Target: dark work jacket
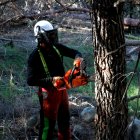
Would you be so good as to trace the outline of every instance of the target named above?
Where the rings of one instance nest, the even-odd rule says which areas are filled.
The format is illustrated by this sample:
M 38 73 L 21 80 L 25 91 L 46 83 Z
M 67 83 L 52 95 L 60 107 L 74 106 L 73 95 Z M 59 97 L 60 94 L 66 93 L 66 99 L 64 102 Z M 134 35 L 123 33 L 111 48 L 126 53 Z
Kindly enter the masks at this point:
M 45 71 L 37 47 L 30 55 L 28 61 L 27 73 L 28 72 L 27 78 L 27 82 L 29 86 L 38 86 L 48 88 L 46 87 L 52 86 L 52 82 L 51 82 L 53 77 L 58 76 L 64 76 L 65 73 L 63 64 L 62 59 L 60 56 L 61 53 L 62 58 L 64 56 L 69 57 L 75 59 L 77 57 L 82 57 L 81 53 L 78 51 L 67 47 L 61 44 L 54 45 L 59 51 L 60 54 L 59 54 L 52 46 L 49 51 L 47 51 L 43 49 L 41 49 L 41 51 L 43 55 L 47 65 L 48 69 L 50 75 L 48 76 Z

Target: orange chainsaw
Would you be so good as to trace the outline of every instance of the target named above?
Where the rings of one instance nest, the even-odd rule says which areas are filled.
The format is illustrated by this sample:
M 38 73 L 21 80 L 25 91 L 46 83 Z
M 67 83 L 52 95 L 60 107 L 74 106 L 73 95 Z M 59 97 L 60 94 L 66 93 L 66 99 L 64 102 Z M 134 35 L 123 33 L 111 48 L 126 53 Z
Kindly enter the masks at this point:
M 94 81 L 94 75 L 90 76 L 86 74 L 85 67 L 81 67 L 82 63 L 83 63 L 83 59 L 80 58 L 80 59 L 75 60 L 77 61 L 75 65 L 74 65 L 72 69 L 70 69 L 65 73 L 64 77 L 60 79 L 55 81 L 54 86 L 59 90 L 68 89 L 77 87 L 82 86 L 88 84 L 88 82 L 90 82 Z

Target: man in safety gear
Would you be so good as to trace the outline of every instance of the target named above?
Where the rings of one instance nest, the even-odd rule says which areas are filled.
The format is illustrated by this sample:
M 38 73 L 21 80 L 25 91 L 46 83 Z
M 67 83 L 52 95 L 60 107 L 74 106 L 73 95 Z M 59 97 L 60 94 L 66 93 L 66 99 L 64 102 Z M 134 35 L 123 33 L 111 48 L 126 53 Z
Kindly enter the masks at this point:
M 34 27 L 34 34 L 38 43 L 38 45 L 36 49 L 30 54 L 28 61 L 28 73 L 27 82 L 29 86 L 38 86 L 39 88 L 38 95 L 40 103 L 41 108 L 40 111 L 40 121 L 39 140 L 52 140 L 53 136 L 53 133 L 56 121 L 57 121 L 58 127 L 58 140 L 70 140 L 70 124 L 69 120 L 70 118 L 69 109 L 68 96 L 67 92 L 65 88 L 63 90 L 59 90 L 54 86 L 55 82 L 56 81 L 60 79 L 61 80 L 65 73 L 62 58 L 64 56 L 74 59 L 74 65 L 78 64 L 77 63 L 77 59 L 82 58 L 82 54 L 78 51 L 67 47 L 63 45 L 58 42 L 58 38 L 57 29 L 55 29 L 51 23 L 45 20 L 40 20 L 42 21 L 37 22 Z

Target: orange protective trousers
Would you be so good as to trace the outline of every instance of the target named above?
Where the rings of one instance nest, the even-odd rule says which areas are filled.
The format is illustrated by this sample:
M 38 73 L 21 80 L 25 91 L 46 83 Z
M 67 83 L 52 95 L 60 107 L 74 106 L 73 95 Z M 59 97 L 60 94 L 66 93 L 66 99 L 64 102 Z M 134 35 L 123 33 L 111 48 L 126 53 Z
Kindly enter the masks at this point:
M 43 88 L 39 88 L 39 90 L 38 94 L 41 107 L 40 114 L 40 125 L 39 140 L 52 140 L 53 138 L 54 130 L 57 120 L 58 130 L 58 140 L 70 140 L 70 121 L 69 123 L 70 117 L 69 108 L 68 95 L 66 90 L 60 90 L 60 91 L 54 88 L 45 89 Z M 47 124 L 43 121 L 47 118 L 48 122 L 47 125 L 47 131 L 44 124 Z M 45 134 L 45 139 L 44 137 Z

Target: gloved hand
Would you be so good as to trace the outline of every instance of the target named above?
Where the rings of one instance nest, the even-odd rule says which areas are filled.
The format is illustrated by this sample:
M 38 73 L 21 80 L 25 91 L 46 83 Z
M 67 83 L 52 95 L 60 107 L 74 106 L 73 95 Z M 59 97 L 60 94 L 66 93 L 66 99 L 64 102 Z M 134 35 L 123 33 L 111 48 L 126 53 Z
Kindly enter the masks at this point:
M 52 82 L 54 86 L 54 87 L 59 88 L 63 87 L 65 84 L 64 78 L 59 76 L 55 76 L 57 77 L 53 77 Z
M 78 57 L 74 60 L 73 64 L 76 68 L 77 69 L 82 70 L 82 71 L 86 69 L 86 63 L 84 59 L 80 57 Z

